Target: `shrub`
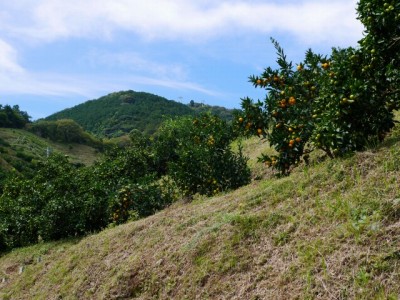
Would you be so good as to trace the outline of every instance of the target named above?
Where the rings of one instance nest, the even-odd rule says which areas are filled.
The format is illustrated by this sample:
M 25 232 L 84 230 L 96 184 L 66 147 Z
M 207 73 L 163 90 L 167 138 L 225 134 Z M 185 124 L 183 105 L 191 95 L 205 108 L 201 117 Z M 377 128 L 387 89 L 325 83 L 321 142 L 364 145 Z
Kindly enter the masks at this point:
M 163 189 L 162 185 L 167 183 L 161 181 L 157 181 L 152 178 L 143 178 L 140 182 L 128 184 L 122 187 L 117 191 L 112 199 L 111 199 L 109 207 L 110 212 L 109 215 L 112 222 L 118 224 L 123 223 L 129 220 L 133 220 L 151 215 L 169 205 L 173 202 L 174 198 L 172 194 L 168 192 L 168 189 Z
M 171 177 L 185 194 L 190 195 L 198 193 L 208 195 L 216 194 L 218 192 L 236 188 L 248 183 L 250 179 L 250 172 L 247 166 L 247 159 L 242 155 L 241 148 L 237 154 L 233 152 L 230 145 L 234 137 L 232 127 L 219 118 L 210 114 L 204 114 L 198 117 L 186 117 L 165 122 L 160 129 L 155 143 L 156 161 L 160 172 L 166 174 Z

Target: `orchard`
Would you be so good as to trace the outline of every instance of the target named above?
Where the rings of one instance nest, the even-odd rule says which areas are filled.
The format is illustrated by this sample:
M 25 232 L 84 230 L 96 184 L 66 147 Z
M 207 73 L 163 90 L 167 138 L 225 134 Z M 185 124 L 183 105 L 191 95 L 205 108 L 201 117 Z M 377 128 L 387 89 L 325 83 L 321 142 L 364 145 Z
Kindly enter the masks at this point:
M 289 174 L 291 169 L 303 160 L 307 162 L 309 153 L 318 148 L 332 158 L 354 151 L 364 149 L 369 145 L 383 140 L 394 126 L 393 111 L 400 108 L 400 1 L 360 0 L 357 7 L 358 19 L 365 25 L 365 35 L 357 48 L 350 47 L 345 49 L 333 48 L 330 56 L 323 56 L 308 50 L 303 61 L 295 65 L 287 60 L 283 50 L 276 40 L 271 39 L 277 51 L 279 69 L 266 68 L 260 76 L 250 76 L 250 80 L 256 88 L 266 89 L 266 96 L 264 100 L 255 102 L 248 98 L 242 99 L 244 114 L 237 119 L 237 124 L 246 135 L 256 135 L 267 139 L 278 154 L 273 156 L 263 155 L 259 160 L 277 170 L 283 175 Z

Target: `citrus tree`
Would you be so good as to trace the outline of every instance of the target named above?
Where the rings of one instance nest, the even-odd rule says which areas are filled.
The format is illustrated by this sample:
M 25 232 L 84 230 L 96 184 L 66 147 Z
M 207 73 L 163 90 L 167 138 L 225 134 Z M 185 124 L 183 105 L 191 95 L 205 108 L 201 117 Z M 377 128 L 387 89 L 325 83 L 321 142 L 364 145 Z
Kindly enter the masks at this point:
M 277 42 L 271 39 L 277 51 L 279 69 L 266 68 L 260 76 L 250 76 L 250 81 L 257 87 L 266 89 L 266 100 L 255 102 L 248 98 L 242 100 L 243 115 L 237 119 L 236 124 L 248 135 L 257 135 L 267 139 L 275 149 L 277 154 L 273 156 L 264 155 L 259 159 L 268 166 L 272 166 L 282 174 L 288 174 L 291 168 L 303 159 L 307 161 L 309 153 L 315 149 L 321 149 L 331 158 L 356 150 L 361 150 L 370 144 L 382 140 L 394 125 L 393 110 L 399 108 L 399 47 L 400 43 L 398 22 L 399 18 L 400 3 L 389 3 L 381 1 L 360 1 L 358 8 L 359 18 L 366 26 L 366 35 L 358 48 L 333 49 L 329 56 L 318 55 L 308 50 L 303 61 L 296 65 L 287 60 L 283 50 Z
M 159 170 L 173 179 L 185 195 L 192 195 L 198 193 L 208 195 L 212 195 L 222 191 L 239 187 L 249 182 L 250 178 L 250 172 L 247 166 L 247 160 L 242 154 L 240 149 L 238 153 L 233 152 L 231 148 L 231 143 L 234 138 L 233 128 L 224 121 L 218 117 L 210 114 L 203 114 L 197 117 L 183 117 L 178 119 L 166 121 L 159 130 L 155 144 L 157 163 Z

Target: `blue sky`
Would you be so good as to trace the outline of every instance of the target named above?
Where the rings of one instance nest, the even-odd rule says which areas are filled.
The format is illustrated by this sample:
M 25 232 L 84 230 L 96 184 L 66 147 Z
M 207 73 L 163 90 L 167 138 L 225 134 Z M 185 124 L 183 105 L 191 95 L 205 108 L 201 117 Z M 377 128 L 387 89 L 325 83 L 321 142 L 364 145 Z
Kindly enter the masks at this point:
M 75 105 L 117 91 L 128 89 L 153 93 L 170 99 L 187 103 L 191 100 L 232 108 L 240 106 L 240 97 L 263 98 L 263 91 L 255 89 L 248 81 L 248 76 L 260 74 L 266 66 L 275 66 L 275 51 L 269 37 L 274 37 L 283 46 L 289 59 L 297 62 L 303 59 L 305 51 L 310 48 L 319 53 L 328 54 L 332 47 L 356 46 L 358 40 L 362 38 L 363 27 L 356 18 L 356 0 L 229 0 L 147 0 L 18 0 L 12 1 L 0 0 L 0 104 L 17 104 L 31 115 L 34 120 Z

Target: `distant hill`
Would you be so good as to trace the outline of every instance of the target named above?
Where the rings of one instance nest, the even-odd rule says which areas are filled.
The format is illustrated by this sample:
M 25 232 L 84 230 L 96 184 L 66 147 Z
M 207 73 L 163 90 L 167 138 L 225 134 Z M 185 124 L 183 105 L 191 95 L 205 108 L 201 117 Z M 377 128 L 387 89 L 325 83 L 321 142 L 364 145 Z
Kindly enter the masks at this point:
M 72 119 L 80 125 L 87 131 L 92 133 L 99 137 L 118 137 L 126 134 L 135 129 L 147 134 L 154 133 L 165 117 L 170 117 L 196 114 L 200 112 L 209 111 L 228 121 L 232 119 L 232 111 L 225 108 L 212 106 L 196 103 L 193 101 L 187 105 L 149 93 L 141 92 L 137 92 L 130 90 L 112 93 L 94 100 L 90 100 L 76 106 L 61 111 L 49 116 L 44 119 L 53 121 L 63 119 Z
M 55 152 L 68 155 L 73 163 L 82 163 L 88 165 L 93 163 L 101 155 L 100 151 L 93 146 L 87 144 L 54 142 L 49 139 L 42 138 L 32 133 L 22 129 L 0 128 L 0 182 L 8 174 L 12 172 L 18 172 L 29 176 L 29 174 L 35 170 L 35 165 L 41 160 L 45 158 L 48 153 Z
M 144 92 L 126 91 L 122 91 L 109 94 L 98 99 L 90 100 L 71 108 L 63 110 L 46 118 L 46 120 L 72 119 L 82 126 L 85 130 L 102 137 L 114 137 L 123 135 L 129 133 L 131 130 L 136 129 L 149 134 L 153 133 L 162 121 L 165 116 L 174 116 L 189 115 L 194 113 L 188 106 L 159 96 Z

